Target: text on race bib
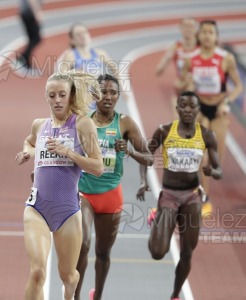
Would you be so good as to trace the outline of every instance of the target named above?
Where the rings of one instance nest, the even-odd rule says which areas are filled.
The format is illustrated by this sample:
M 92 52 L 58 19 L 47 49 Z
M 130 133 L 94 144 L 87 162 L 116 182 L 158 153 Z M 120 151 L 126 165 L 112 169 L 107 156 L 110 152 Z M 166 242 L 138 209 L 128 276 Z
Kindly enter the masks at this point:
M 74 166 L 74 162 L 70 159 L 65 156 L 62 156 L 55 153 L 50 153 L 47 148 L 46 143 L 48 139 L 49 138 L 40 138 L 36 146 L 37 148 L 35 160 L 36 167 L 55 166 Z M 66 147 L 71 148 L 69 149 L 74 150 L 74 138 L 66 137 L 59 136 L 56 140 L 60 142 Z

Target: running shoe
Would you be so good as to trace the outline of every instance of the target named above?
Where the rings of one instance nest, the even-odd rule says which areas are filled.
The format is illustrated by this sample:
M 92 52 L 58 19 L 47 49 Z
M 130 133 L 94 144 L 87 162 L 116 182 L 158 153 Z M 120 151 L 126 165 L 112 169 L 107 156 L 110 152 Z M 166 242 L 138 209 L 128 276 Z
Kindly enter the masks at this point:
M 202 212 L 201 210 L 202 216 L 203 217 L 205 217 L 213 212 L 213 207 L 211 203 L 212 202 L 205 202 L 204 204 L 203 202 L 202 208 Z
M 148 220 L 147 218 L 148 224 L 150 227 L 152 223 L 156 216 L 157 210 L 156 208 L 152 208 L 149 215 L 148 216 Z
M 89 292 L 89 300 L 94 300 L 94 297 L 95 289 L 91 289 Z

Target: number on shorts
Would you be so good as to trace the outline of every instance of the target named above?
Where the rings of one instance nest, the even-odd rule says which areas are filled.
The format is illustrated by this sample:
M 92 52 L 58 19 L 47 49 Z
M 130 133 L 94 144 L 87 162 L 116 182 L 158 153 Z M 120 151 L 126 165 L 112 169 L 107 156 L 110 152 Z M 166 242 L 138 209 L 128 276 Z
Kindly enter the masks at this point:
M 31 188 L 31 192 L 26 202 L 26 204 L 30 205 L 34 205 L 36 201 L 37 195 L 37 188 L 33 187 Z

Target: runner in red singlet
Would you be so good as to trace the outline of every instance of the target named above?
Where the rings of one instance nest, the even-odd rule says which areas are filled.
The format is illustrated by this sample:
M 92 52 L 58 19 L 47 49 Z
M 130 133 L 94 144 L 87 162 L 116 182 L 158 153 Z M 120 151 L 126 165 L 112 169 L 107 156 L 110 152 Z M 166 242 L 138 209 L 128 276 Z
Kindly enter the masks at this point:
M 200 22 L 200 25 L 198 33 L 198 38 L 200 45 L 199 53 L 191 58 L 187 58 L 184 65 L 182 77 L 178 84 L 181 90 L 183 86 L 187 86 L 187 82 L 189 81 L 189 89 L 193 89 L 199 96 L 201 100 L 201 106 L 200 113 L 198 116 L 198 120 L 201 124 L 215 132 L 218 143 L 218 150 L 220 161 L 223 160 L 225 149 L 225 140 L 229 123 L 230 104 L 235 101 L 242 91 L 242 85 L 237 68 L 235 57 L 230 53 L 218 46 L 218 30 L 216 22 L 212 20 L 205 20 Z M 208 179 L 201 174 L 202 178 L 202 185 L 204 186 L 207 196 L 209 192 L 209 188 Z M 208 202 L 203 209 L 203 213 L 211 212 L 212 208 L 211 203 Z M 228 76 L 233 83 L 233 88 L 227 89 L 227 82 Z

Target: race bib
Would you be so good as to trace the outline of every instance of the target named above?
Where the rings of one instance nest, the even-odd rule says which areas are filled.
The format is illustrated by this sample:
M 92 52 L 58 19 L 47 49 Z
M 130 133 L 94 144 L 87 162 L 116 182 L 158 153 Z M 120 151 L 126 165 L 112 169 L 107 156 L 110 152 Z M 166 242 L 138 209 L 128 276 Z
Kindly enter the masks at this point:
M 196 87 L 196 91 L 201 94 L 213 94 L 215 95 L 220 93 L 221 89 L 221 83 L 220 78 L 217 67 L 195 67 L 193 71 L 193 79 L 195 83 Z
M 37 188 L 33 187 L 31 188 L 31 192 L 28 198 L 25 203 L 29 205 L 34 205 L 36 201 L 37 197 Z
M 167 152 L 168 152 L 168 168 L 170 171 L 177 172 L 185 172 L 190 173 L 197 172 L 199 169 L 200 165 L 203 155 L 203 151 L 200 149 L 179 148 L 178 148 L 169 148 Z
M 65 156 L 62 156 L 55 153 L 50 153 L 47 149 L 46 143 L 48 139 L 49 138 L 44 138 L 46 139 L 40 139 L 37 146 L 36 158 L 36 167 L 55 166 L 74 166 L 74 162 L 70 159 Z M 64 146 L 74 150 L 74 138 L 66 137 L 61 137 L 57 138 L 57 141 L 61 142 Z
M 104 169 L 103 173 L 114 173 L 116 162 L 116 153 L 115 149 L 109 148 L 102 148 L 102 153 Z

